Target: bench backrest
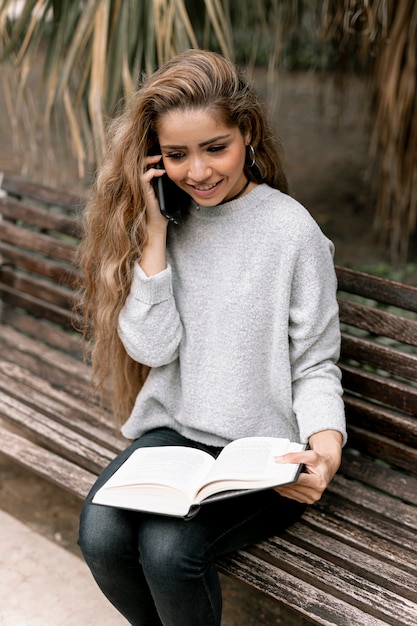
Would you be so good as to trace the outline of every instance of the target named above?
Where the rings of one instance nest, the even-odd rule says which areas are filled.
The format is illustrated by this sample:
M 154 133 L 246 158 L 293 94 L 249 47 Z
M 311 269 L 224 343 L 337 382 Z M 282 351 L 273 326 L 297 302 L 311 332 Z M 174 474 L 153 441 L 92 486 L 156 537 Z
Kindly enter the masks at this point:
M 9 176 L 4 176 L 2 187 L 3 195 L 0 199 L 0 292 L 2 304 L 2 320 L 20 330 L 53 346 L 69 352 L 79 351 L 80 344 L 73 327 L 73 296 L 77 278 L 77 270 L 74 265 L 74 254 L 81 233 L 79 215 L 82 205 L 80 198 L 70 193 L 58 192 L 46 187 L 22 181 Z
M 342 325 L 342 352 L 340 365 L 342 369 L 346 410 L 349 428 L 349 446 L 412 474 L 417 474 L 417 288 L 344 268 L 338 267 L 340 317 Z
M 354 455 L 361 453 L 388 465 L 417 475 L 417 288 L 400 284 L 337 266 L 340 312 L 343 335 L 341 361 L 349 434 L 349 446 L 353 451 L 346 472 L 355 479 Z M 83 204 L 78 197 L 68 193 L 60 193 L 38 185 L 30 184 L 5 176 L 2 188 L 8 193 L 0 202 L 0 251 L 2 262 L 0 273 L 0 291 L 3 309 L 2 320 L 32 336 L 71 353 L 79 351 L 79 340 L 71 327 L 71 302 L 77 271 L 73 264 L 74 251 L 80 237 L 79 214 Z M 392 481 L 392 491 L 398 488 L 392 473 L 386 474 Z M 369 465 L 370 477 L 374 465 Z

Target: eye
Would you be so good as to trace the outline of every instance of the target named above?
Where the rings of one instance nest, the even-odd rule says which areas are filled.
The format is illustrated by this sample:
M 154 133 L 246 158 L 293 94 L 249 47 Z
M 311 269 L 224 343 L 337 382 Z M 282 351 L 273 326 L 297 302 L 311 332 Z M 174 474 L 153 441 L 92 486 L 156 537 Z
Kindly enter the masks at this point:
M 210 146 L 212 147 L 208 148 L 208 152 L 215 153 L 220 152 L 224 150 L 225 150 L 226 146 L 224 145 L 217 145 L 215 146 Z
M 167 158 L 175 160 L 178 160 L 184 157 L 185 155 L 184 153 L 178 152 L 174 152 L 164 155 L 166 159 Z

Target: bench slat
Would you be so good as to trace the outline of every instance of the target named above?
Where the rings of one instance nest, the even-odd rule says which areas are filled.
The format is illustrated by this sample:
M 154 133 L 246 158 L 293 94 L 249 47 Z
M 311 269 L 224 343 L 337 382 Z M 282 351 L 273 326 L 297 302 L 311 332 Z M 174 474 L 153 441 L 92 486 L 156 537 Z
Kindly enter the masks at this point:
M 8 287 L 4 284 L 0 286 L 0 297 L 9 304 L 22 309 L 31 311 L 34 316 L 46 319 L 52 322 L 60 325 L 68 329 L 72 329 L 74 320 L 72 311 L 49 303 L 47 307 L 45 302 L 36 297 L 24 293 L 14 288 Z
M 359 450 L 369 455 L 382 460 L 415 475 L 417 470 L 417 449 L 411 447 L 399 442 L 393 442 L 390 438 L 374 433 L 368 431 L 355 425 L 349 425 L 348 430 L 350 442 L 350 446 Z
M 22 367 L 47 380 L 55 387 L 65 389 L 69 393 L 86 401 L 93 401 L 92 395 L 88 393 L 90 377 L 90 371 L 88 366 L 77 359 L 45 345 L 39 351 L 39 343 L 33 338 L 23 335 L 11 328 L 0 324 L 0 352 L 4 360 L 17 363 Z
M 0 253 L 3 265 L 0 268 L 0 273 L 1 281 L 7 281 L 7 274 L 20 268 L 34 274 L 38 274 L 55 282 L 59 285 L 64 285 L 74 288 L 78 282 L 79 272 L 72 267 L 56 261 L 39 256 L 35 256 L 31 253 L 20 250 L 13 246 L 0 242 Z
M 350 566 L 346 568 L 338 564 L 330 562 L 306 548 L 292 543 L 286 535 L 280 537 L 277 536 L 246 550 L 260 557 L 264 563 L 269 563 L 277 569 L 281 568 L 288 572 L 324 591 L 329 595 L 347 601 L 353 606 L 365 611 L 376 618 L 392 624 L 400 624 L 415 626 L 417 603 L 396 593 L 385 586 L 383 576 L 380 584 L 351 571 Z M 352 550 L 352 558 L 356 551 Z
M 302 577 L 294 576 L 263 561 L 262 557 L 246 552 L 240 552 L 221 559 L 218 564 L 220 571 L 244 582 L 259 590 L 268 597 L 290 608 L 296 608 L 299 613 L 307 617 L 310 623 L 325 626 L 387 626 L 388 622 L 379 619 L 365 613 L 354 606 L 347 607 L 345 602 L 306 582 Z
M 353 325 L 372 333 L 386 337 L 415 346 L 417 346 L 417 321 L 402 317 L 389 312 L 373 308 L 369 306 L 350 301 L 339 300 L 340 319 L 342 323 Z
M 64 330 L 59 326 L 52 325 L 45 320 L 36 318 L 30 315 L 20 313 L 8 306 L 3 305 L 3 322 L 7 324 L 15 330 L 35 338 L 39 341 L 52 347 L 57 348 L 60 352 L 64 352 L 82 361 L 83 355 L 83 348 L 80 334 L 74 331 L 69 332 Z
M 393 442 L 398 441 L 413 448 L 416 448 L 416 441 L 417 419 L 394 411 L 376 404 L 370 403 L 366 399 L 353 396 L 346 392 L 344 396 L 345 407 L 349 425 L 354 425 L 364 428 L 372 428 L 372 432 L 383 435 L 390 438 Z
M 13 246 L 19 246 L 37 253 L 72 264 L 74 261 L 74 244 L 37 232 L 35 237 L 33 232 L 25 228 L 16 226 L 3 220 L 0 223 L 0 236 Z
M 397 381 L 392 378 L 388 378 L 369 371 L 361 370 L 342 364 L 341 365 L 343 384 L 345 389 L 349 390 L 353 389 L 356 393 L 388 406 L 399 409 L 404 412 L 417 416 L 417 388 L 410 387 L 408 384 Z M 417 419 L 415 431 L 417 437 Z
M 63 214 L 61 209 L 60 213 L 50 211 L 26 204 L 10 197 L 0 199 L 0 213 L 4 219 L 10 220 L 13 222 L 20 220 L 29 224 L 45 230 L 57 232 L 79 239 L 81 234 L 80 220 Z
M 396 594 L 404 596 L 417 604 L 417 594 L 415 572 L 411 573 L 398 567 L 384 558 L 384 553 L 381 553 L 374 548 L 373 552 L 364 551 L 326 533 L 318 532 L 304 524 L 299 524 L 288 528 L 285 534 L 291 541 L 311 552 L 347 570 L 354 576 L 366 578 L 382 588 L 387 587 Z
M 33 296 L 37 299 L 64 309 L 71 311 L 74 300 L 74 295 L 73 291 L 60 286 L 48 281 L 32 276 L 28 277 L 27 275 L 15 273 L 6 267 L 1 275 L 3 283 L 19 293 Z
M 315 507 L 309 507 L 304 515 L 300 523 L 304 529 L 305 525 L 324 535 L 328 535 L 356 548 L 365 554 L 376 554 L 383 560 L 391 563 L 415 576 L 417 575 L 417 555 L 416 551 L 399 544 L 386 539 L 386 536 L 382 537 L 375 534 L 373 530 L 369 530 L 356 522 L 357 518 L 355 515 L 355 524 L 351 523 L 344 517 L 338 517 L 324 513 L 323 508 L 319 509 Z M 342 503 L 336 500 L 335 505 L 340 507 Z M 366 510 L 361 515 L 369 517 Z
M 370 513 L 377 514 L 381 519 L 385 518 L 398 525 L 414 533 L 414 545 L 415 543 L 415 533 L 417 530 L 417 510 L 414 506 L 407 504 L 396 498 L 375 490 L 372 490 L 367 486 L 349 479 L 338 473 L 328 487 L 328 493 L 324 494 L 322 499 L 328 507 L 330 504 L 327 498 L 332 498 L 336 496 L 343 499 L 347 503 L 351 503 L 356 506 L 365 509 Z M 321 507 L 321 500 L 317 505 Z
M 415 381 L 417 369 L 417 354 L 411 353 L 405 353 L 393 346 L 385 346 L 370 340 L 354 337 L 342 332 L 342 344 L 341 349 L 343 357 L 343 362 L 353 359 L 361 363 L 365 363 L 394 375 Z
M 339 521 L 342 525 L 347 524 L 369 534 L 377 539 L 386 539 L 396 548 L 401 548 L 413 554 L 413 562 L 417 564 L 417 548 L 415 539 L 416 533 L 411 519 L 411 524 L 406 526 L 402 524 L 401 511 L 397 516 L 397 512 L 392 510 L 392 503 L 395 499 L 389 503 L 389 509 L 385 511 L 373 501 L 367 506 L 366 495 L 367 487 L 338 475 L 335 485 L 325 493 L 319 502 L 314 504 L 314 512 L 321 516 L 323 523 L 329 525 L 334 521 Z M 347 495 L 343 490 L 349 487 L 353 490 Z M 378 494 L 384 505 L 385 494 Z M 368 542 L 368 549 L 372 550 L 372 542 Z
M 345 450 L 343 455 L 341 467 L 340 471 L 346 476 L 364 483 L 389 495 L 399 498 L 403 501 L 417 506 L 417 478 L 394 470 L 390 466 L 385 466 L 377 460 L 366 457 L 353 454 L 351 450 Z
M 0 390 L 48 417 L 72 429 L 82 435 L 116 453 L 120 452 L 127 445 L 127 441 L 117 434 L 111 422 L 111 416 L 102 409 L 90 403 L 83 402 L 62 390 L 58 390 L 51 386 L 49 382 L 38 377 L 16 365 L 0 361 Z
M 376 618 L 365 613 L 353 606 L 347 607 L 343 601 L 319 589 L 296 576 L 280 570 L 263 561 L 261 556 L 242 552 L 222 558 L 219 564 L 221 571 L 249 584 L 259 590 L 270 598 L 290 608 L 296 608 L 299 613 L 307 617 L 309 623 L 327 626 L 335 625 L 342 626 L 386 626 L 387 622 Z
M 94 474 L 37 445 L 23 437 L 10 431 L 0 424 L 0 451 L 6 456 L 31 471 L 61 487 L 80 498 L 84 499 L 89 491 L 96 478 Z
M 368 274 L 340 266 L 336 266 L 336 271 L 338 279 L 339 289 L 343 291 L 355 294 L 394 306 L 412 311 L 417 312 L 417 288 L 412 286 L 407 285 Z
M 71 211 L 78 210 L 83 203 L 78 195 L 61 190 L 53 189 L 53 188 L 29 181 L 20 179 L 5 172 L 2 183 L 2 189 L 6 190 L 9 194 L 20 198 L 25 196 L 41 202 L 48 205 L 63 207 Z
M 11 397 L 6 393 L 0 391 L 0 415 L 5 422 L 18 429 L 20 433 L 27 435 L 31 441 L 38 444 L 87 470 L 97 474 L 103 470 L 115 456 L 115 453 L 92 441 L 69 428 L 51 419 L 25 404 Z

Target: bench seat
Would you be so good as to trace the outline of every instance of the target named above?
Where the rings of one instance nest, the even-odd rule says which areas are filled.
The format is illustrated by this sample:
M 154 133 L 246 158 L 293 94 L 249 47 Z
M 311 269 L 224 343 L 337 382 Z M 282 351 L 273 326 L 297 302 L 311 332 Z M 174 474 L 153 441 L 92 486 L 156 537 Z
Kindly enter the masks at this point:
M 345 626 L 415 626 L 417 619 L 417 288 L 338 267 L 340 312 L 343 336 L 341 360 L 349 436 L 341 467 L 320 502 L 308 508 L 302 519 L 280 535 L 219 560 L 219 571 L 257 589 L 313 624 Z M 8 195 L 0 200 L 0 252 L 2 259 L 0 286 L 2 305 L 0 328 L 0 452 L 83 499 L 98 474 L 127 443 L 114 429 L 107 401 L 102 407 L 90 389 L 90 368 L 82 361 L 80 339 L 71 326 L 70 304 L 77 273 L 71 259 L 80 235 L 78 215 L 82 203 L 76 197 L 7 176 L 2 183 Z

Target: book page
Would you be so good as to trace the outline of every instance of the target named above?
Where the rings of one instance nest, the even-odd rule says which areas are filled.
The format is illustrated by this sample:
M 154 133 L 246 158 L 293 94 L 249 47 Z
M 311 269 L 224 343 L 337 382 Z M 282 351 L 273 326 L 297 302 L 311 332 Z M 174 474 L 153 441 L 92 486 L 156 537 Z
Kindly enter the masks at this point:
M 304 444 L 292 443 L 287 439 L 262 437 L 240 439 L 226 446 L 219 456 L 206 478 L 205 485 L 199 492 L 199 499 L 221 490 L 259 488 L 292 482 L 298 470 L 298 465 L 290 464 L 276 464 L 273 457 L 282 455 L 288 452 L 303 451 Z
M 188 495 L 190 501 L 215 460 L 207 453 L 198 449 L 175 446 L 156 447 L 142 448 L 135 450 L 127 460 L 103 487 L 107 490 L 129 486 L 150 485 L 163 485 L 176 489 Z

